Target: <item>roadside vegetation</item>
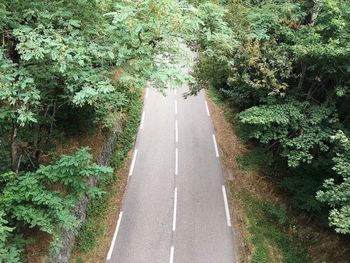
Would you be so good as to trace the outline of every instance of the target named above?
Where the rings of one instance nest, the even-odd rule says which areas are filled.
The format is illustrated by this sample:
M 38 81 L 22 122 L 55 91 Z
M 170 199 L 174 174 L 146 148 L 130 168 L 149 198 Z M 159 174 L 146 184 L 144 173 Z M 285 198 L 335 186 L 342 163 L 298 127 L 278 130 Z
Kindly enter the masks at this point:
M 204 21 L 198 39 L 200 53 L 197 65 L 193 74 L 198 81 L 192 85 L 191 93 L 196 94 L 201 88 L 209 88 L 210 94 L 228 109 L 229 119 L 240 139 L 232 143 L 242 144 L 245 150 L 235 154 L 231 169 L 234 165 L 233 199 L 242 212 L 245 232 L 246 247 L 249 253 L 242 257 L 249 262 L 347 262 L 350 254 L 348 245 L 350 232 L 349 157 L 350 75 L 349 16 L 350 4 L 346 1 L 321 0 L 317 1 L 300 0 L 262 1 L 194 1 Z

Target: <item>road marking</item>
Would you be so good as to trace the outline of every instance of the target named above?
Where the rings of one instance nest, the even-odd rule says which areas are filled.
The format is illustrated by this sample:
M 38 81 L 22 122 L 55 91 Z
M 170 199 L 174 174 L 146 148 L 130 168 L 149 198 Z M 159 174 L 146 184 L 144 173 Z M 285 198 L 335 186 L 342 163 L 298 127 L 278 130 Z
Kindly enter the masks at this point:
M 178 173 L 178 148 L 176 148 L 175 157 L 175 175 L 179 174 Z
M 174 259 L 174 246 L 172 246 L 170 252 L 170 261 L 168 262 L 173 263 Z
M 149 88 L 146 88 L 146 92 L 145 97 L 147 100 L 149 92 Z
M 207 114 L 210 118 L 210 114 L 207 101 L 205 99 L 205 103 Z
M 175 114 L 176 116 L 178 111 L 177 108 L 177 100 L 175 98 Z
M 142 131 L 144 122 L 145 115 L 145 111 L 143 111 L 141 121 L 140 128 Z
M 133 173 L 134 168 L 137 156 L 138 151 L 136 148 L 134 154 L 130 169 L 129 174 L 130 177 Z
M 219 157 L 219 153 L 217 144 L 216 139 L 214 133 L 212 136 L 215 149 L 216 157 Z
M 174 91 L 175 97 L 177 94 L 177 88 L 175 88 Z
M 178 141 L 178 122 L 179 121 L 175 120 L 175 137 L 177 143 Z
M 172 230 L 175 231 L 176 229 L 176 224 L 177 208 L 177 188 L 176 186 L 174 193 L 174 206 L 173 221 L 173 226 Z
M 121 211 L 119 215 L 119 218 L 118 219 L 116 228 L 112 241 L 107 257 L 107 260 L 110 260 L 112 255 L 113 250 L 117 236 L 119 230 L 120 224 L 122 218 L 123 212 Z
M 229 211 L 227 198 L 225 186 L 223 184 L 222 186 L 222 190 L 224 201 L 226 214 L 227 224 L 230 228 L 231 226 L 231 222 L 230 215 Z

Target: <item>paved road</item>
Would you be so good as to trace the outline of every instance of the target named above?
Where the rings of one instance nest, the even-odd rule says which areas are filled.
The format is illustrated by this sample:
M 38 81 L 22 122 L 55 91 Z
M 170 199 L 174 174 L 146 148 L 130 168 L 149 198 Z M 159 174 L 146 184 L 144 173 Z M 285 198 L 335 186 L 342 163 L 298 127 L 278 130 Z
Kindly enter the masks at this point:
M 207 107 L 205 95 L 203 91 L 195 97 L 183 98 L 182 94 L 187 88 L 181 88 L 176 90 L 167 90 L 167 96 L 162 95 L 154 89 L 147 89 L 146 93 L 144 110 L 129 175 L 129 181 L 124 197 L 122 209 L 108 256 L 106 261 L 116 263 L 232 263 L 236 262 L 234 250 L 233 233 L 226 203 L 223 175 L 213 128 Z

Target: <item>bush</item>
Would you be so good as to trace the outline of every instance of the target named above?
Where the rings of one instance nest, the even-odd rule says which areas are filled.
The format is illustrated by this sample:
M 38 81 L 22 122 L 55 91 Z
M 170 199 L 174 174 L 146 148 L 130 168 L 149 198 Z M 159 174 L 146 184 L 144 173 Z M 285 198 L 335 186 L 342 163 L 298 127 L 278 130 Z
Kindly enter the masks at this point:
M 88 152 L 88 148 L 81 148 L 72 156 L 63 156 L 52 165 L 44 166 L 40 166 L 37 171 L 17 174 L 13 173 L 9 173 L 1 175 L 1 181 L 4 187 L 0 196 L 0 207 L 3 212 L 2 217 L 2 230 L 5 234 L 1 236 L 3 244 L 9 244 L 14 237 L 10 235 L 11 232 L 18 233 L 18 231 L 27 228 L 37 228 L 42 231 L 53 235 L 56 240 L 62 229 L 69 231 L 75 231 L 79 223 L 72 210 L 79 199 L 84 195 L 88 195 L 94 197 L 101 195 L 102 192 L 96 187 L 91 187 L 86 181 L 91 177 L 104 177 L 113 172 L 111 168 L 99 166 L 91 161 L 92 156 Z M 13 255 L 19 249 L 13 246 L 3 252 L 9 257 Z
M 274 220 L 280 225 L 282 226 L 286 226 L 287 222 L 287 214 L 286 205 L 284 204 L 283 203 L 278 206 L 275 205 L 271 203 L 267 203 L 265 209 L 265 210 L 272 218 Z

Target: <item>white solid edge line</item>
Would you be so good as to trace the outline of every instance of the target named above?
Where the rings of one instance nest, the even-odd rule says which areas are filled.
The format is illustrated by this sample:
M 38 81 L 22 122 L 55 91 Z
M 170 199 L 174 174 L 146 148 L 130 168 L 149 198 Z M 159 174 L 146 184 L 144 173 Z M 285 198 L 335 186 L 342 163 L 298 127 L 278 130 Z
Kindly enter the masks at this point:
M 172 246 L 170 250 L 170 261 L 168 262 L 173 263 L 174 259 L 174 246 Z
M 148 98 L 149 88 L 146 88 L 146 92 L 145 96 L 146 100 Z
M 175 114 L 176 116 L 178 111 L 177 108 L 177 100 L 175 98 Z
M 224 201 L 225 209 L 226 213 L 227 225 L 229 227 L 231 227 L 231 220 L 229 211 L 227 198 L 225 186 L 223 184 L 222 186 L 222 190 Z
M 131 165 L 129 173 L 129 175 L 130 177 L 133 173 L 134 168 L 135 164 L 138 151 L 136 148 L 133 156 L 133 159 Z
M 210 111 L 209 110 L 207 101 L 205 99 L 205 103 L 207 114 L 210 118 Z
M 178 141 L 178 122 L 179 121 L 175 120 L 175 139 L 177 143 Z
M 176 148 L 175 155 L 175 175 L 179 174 L 178 173 L 178 148 Z
M 141 121 L 140 128 L 142 131 L 143 128 L 145 116 L 145 111 L 143 111 Z
M 173 225 L 172 230 L 175 231 L 176 229 L 176 225 L 177 209 L 177 188 L 176 186 L 174 193 L 174 206 L 173 221 Z
M 219 153 L 217 144 L 216 139 L 214 133 L 212 136 L 215 149 L 216 157 L 219 157 Z
M 122 218 L 123 212 L 121 211 L 119 215 L 119 218 L 118 219 L 116 228 L 112 241 L 107 257 L 107 260 L 110 260 L 112 255 L 113 250 L 117 236 L 119 230 L 120 224 Z

